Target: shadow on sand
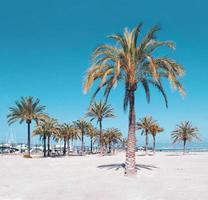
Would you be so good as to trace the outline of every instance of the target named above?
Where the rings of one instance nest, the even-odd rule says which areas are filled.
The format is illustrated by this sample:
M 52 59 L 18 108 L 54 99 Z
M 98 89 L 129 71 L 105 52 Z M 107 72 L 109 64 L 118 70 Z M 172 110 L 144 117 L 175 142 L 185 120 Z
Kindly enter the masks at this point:
M 125 168 L 125 164 L 123 163 L 119 164 L 113 164 L 103 165 L 99 165 L 98 168 L 102 169 L 106 168 L 108 170 L 114 169 L 117 170 Z M 157 167 L 153 165 L 137 164 L 136 165 L 136 169 L 139 170 L 143 169 L 150 170 L 156 169 Z
M 154 154 L 147 154 L 149 155 L 143 154 L 138 154 L 137 156 L 143 157 L 144 155 L 144 157 L 147 156 L 147 157 L 150 156 L 154 156 Z
M 178 154 L 167 154 L 169 155 L 165 155 L 168 156 L 182 156 Z

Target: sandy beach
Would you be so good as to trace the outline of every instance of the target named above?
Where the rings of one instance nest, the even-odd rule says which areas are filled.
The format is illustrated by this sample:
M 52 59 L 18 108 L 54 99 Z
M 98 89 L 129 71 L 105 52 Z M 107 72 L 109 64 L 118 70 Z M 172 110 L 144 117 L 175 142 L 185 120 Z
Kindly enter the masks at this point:
M 198 200 L 204 200 L 208 199 L 207 184 L 208 186 L 208 153 L 191 153 L 184 155 L 177 153 L 160 152 L 153 156 L 144 156 L 139 153 L 137 154 L 138 174 L 136 178 L 128 178 L 123 175 L 123 163 L 125 156 L 122 152 L 114 156 L 107 156 L 101 157 L 97 155 L 61 157 L 57 158 L 41 158 L 25 159 L 20 156 L 0 156 L 1 167 L 0 174 L 1 179 L 0 184 L 0 200 L 55 200 L 59 199 L 64 200 L 68 199 L 75 200 L 83 200 L 87 199 L 94 200 L 110 200 L 114 199 L 125 200 Z

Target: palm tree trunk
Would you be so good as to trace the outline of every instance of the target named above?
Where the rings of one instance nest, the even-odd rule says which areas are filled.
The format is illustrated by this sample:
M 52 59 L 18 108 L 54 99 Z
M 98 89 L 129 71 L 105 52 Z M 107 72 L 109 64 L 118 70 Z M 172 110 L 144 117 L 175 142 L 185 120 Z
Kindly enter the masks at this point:
M 153 136 L 153 154 L 155 154 L 155 136 Z
M 30 151 L 31 147 L 30 142 L 30 126 L 31 122 L 29 121 L 27 122 L 28 132 L 28 155 L 30 158 Z
M 37 147 L 37 143 L 35 146 L 36 146 L 36 154 L 38 150 L 37 149 L 38 145 Z
M 81 150 L 83 155 L 84 149 L 84 132 L 82 132 L 82 134 L 81 138 L 82 136 L 81 140 L 82 144 L 81 145 Z
M 126 154 L 125 169 L 125 174 L 128 176 L 132 176 L 136 175 L 136 165 L 135 156 L 136 144 L 135 127 L 136 118 L 135 113 L 135 89 L 133 89 L 129 91 L 129 124 L 128 137 Z
M 61 156 L 62 148 L 61 139 L 59 139 L 59 144 L 60 150 L 60 154 Z
M 91 142 L 90 151 L 92 155 L 93 152 L 93 137 L 91 137 Z
M 24 152 L 22 150 L 22 142 L 20 148 L 21 148 L 20 151 L 20 153 Z M 3 143 L 2 145 L 2 154 L 3 152 Z
M 50 156 L 50 136 L 48 136 L 48 156 Z
M 44 154 L 44 157 L 46 157 L 46 135 L 44 133 L 43 140 L 44 146 L 43 150 Z
M 145 155 L 148 155 L 148 132 L 149 131 L 145 130 Z
M 70 143 L 68 138 L 67 141 L 67 153 L 69 157 L 70 149 Z
M 187 153 L 186 152 L 186 140 L 184 140 L 183 149 L 183 154 Z
M 64 143 L 63 154 L 65 157 L 66 153 L 66 139 L 64 139 Z
M 109 153 L 111 153 L 112 146 L 111 145 L 111 141 L 109 141 Z
M 102 121 L 100 118 L 99 122 L 100 132 L 100 154 L 103 155 L 103 150 L 102 137 Z
M 71 141 L 72 151 L 73 154 L 75 149 L 74 148 L 74 142 L 72 141 L 74 141 L 72 137 Z

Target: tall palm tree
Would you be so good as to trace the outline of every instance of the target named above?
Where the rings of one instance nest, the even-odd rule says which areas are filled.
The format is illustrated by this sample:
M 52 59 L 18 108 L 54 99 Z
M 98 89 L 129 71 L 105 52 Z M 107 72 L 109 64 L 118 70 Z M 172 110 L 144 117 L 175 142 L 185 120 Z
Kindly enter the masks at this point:
M 120 130 L 116 128 L 108 128 L 105 132 L 104 136 L 106 143 L 107 141 L 109 153 L 111 153 L 113 143 L 114 144 L 118 144 L 116 143 L 122 142 L 122 134 Z
M 185 121 L 183 122 L 182 122 L 178 125 L 177 125 L 175 129 L 172 133 L 171 136 L 171 140 L 172 138 L 173 143 L 180 142 L 182 141 L 183 143 L 183 151 L 185 155 L 186 147 L 186 142 L 188 141 L 192 141 L 194 139 L 200 140 L 198 129 L 197 127 L 193 127 L 190 121 Z
M 46 156 L 46 138 L 48 141 L 47 140 L 48 144 L 48 156 L 50 156 L 50 139 L 52 134 L 56 134 L 58 131 L 58 125 L 57 120 L 48 117 L 46 120 L 38 124 L 33 131 L 33 135 L 36 136 L 36 135 L 40 135 L 40 138 L 43 139 L 44 149 L 43 148 L 44 156 L 45 158 Z
M 33 97 L 29 96 L 27 97 L 21 97 L 21 99 L 20 100 L 15 102 L 15 106 L 9 108 L 10 114 L 7 115 L 9 125 L 13 124 L 14 122 L 19 121 L 21 125 L 24 121 L 25 121 L 27 125 L 28 133 L 28 141 L 27 139 L 28 147 L 28 157 L 30 157 L 30 126 L 33 120 L 38 124 L 39 120 L 40 121 L 46 120 L 47 116 L 44 112 L 45 108 L 45 106 L 40 105 L 40 100 L 38 99 L 34 99 Z
M 98 92 L 104 87 L 104 95 L 107 101 L 110 92 L 113 87 L 117 86 L 118 82 L 124 83 L 124 101 L 123 106 L 126 111 L 129 105 L 129 125 L 127 146 L 125 168 L 125 175 L 136 175 L 135 148 L 136 150 L 135 124 L 136 122 L 135 105 L 135 93 L 139 85 L 143 86 L 148 102 L 150 101 L 150 85 L 154 86 L 161 92 L 165 99 L 166 105 L 167 107 L 167 99 L 166 94 L 163 88 L 162 78 L 168 78 L 174 88 L 179 90 L 184 95 L 184 90 L 181 84 L 178 80 L 178 77 L 182 76 L 184 73 L 183 67 L 173 60 L 167 57 L 155 57 L 155 51 L 158 47 L 165 46 L 174 49 L 175 47 L 174 43 L 169 41 L 158 41 L 156 37 L 155 33 L 160 30 L 160 27 L 156 25 L 151 28 L 143 38 L 140 35 L 142 24 L 140 24 L 131 31 L 125 28 L 124 34 L 115 34 L 108 37 L 115 41 L 115 45 L 104 44 L 99 46 L 94 50 L 93 55 L 92 65 L 87 72 L 84 87 L 84 91 L 87 92 L 92 85 L 94 81 L 96 82 L 100 80 L 100 82 L 92 97 L 91 102 L 93 102 Z M 141 37 L 139 43 L 138 37 Z
M 75 127 L 81 134 L 81 150 L 82 154 L 83 154 L 85 150 L 84 143 L 84 135 L 86 135 L 88 131 L 89 123 L 89 122 L 83 119 L 81 119 L 73 122 L 75 126 Z
M 99 132 L 91 123 L 90 126 L 88 128 L 88 134 L 90 138 L 90 149 L 91 155 L 93 152 L 93 144 L 97 137 L 98 137 L 99 133 Z
M 155 120 L 152 120 L 154 119 L 150 116 L 147 116 L 141 119 L 140 120 L 136 125 L 137 125 L 137 129 L 140 130 L 140 129 L 142 130 L 141 134 L 143 135 L 144 133 L 145 137 L 145 153 L 147 156 L 148 152 L 148 134 L 150 133 L 151 127 L 154 123 L 155 125 Z
M 153 153 L 155 153 L 155 139 L 157 134 L 164 131 L 164 129 L 160 127 L 157 123 L 154 123 L 150 128 L 150 132 L 153 138 Z
M 97 124 L 99 124 L 100 134 L 100 141 L 99 139 L 100 147 L 100 151 L 101 155 L 103 153 L 102 136 L 102 122 L 104 118 L 111 118 L 116 116 L 113 113 L 113 108 L 105 103 L 101 101 L 99 102 L 94 102 L 94 104 L 90 106 L 90 108 L 86 115 L 86 116 L 91 118 L 91 121 L 96 119 L 97 120 Z

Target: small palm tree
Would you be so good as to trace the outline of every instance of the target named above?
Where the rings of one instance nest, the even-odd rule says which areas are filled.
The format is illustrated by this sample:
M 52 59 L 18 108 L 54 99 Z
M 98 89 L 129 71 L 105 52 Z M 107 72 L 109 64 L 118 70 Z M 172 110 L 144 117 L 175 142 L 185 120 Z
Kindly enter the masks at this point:
M 123 106 L 125 111 L 129 106 L 129 125 L 126 155 L 125 170 L 125 174 L 129 176 L 136 174 L 136 166 L 135 155 L 136 145 L 135 126 L 136 122 L 135 103 L 135 94 L 140 84 L 144 89 L 148 103 L 150 100 L 150 85 L 154 86 L 161 92 L 164 97 L 167 106 L 167 97 L 163 87 L 162 79 L 164 78 L 168 79 L 175 89 L 178 89 L 183 96 L 185 94 L 184 90 L 178 78 L 184 74 L 184 70 L 182 66 L 175 61 L 167 57 L 161 56 L 157 58 L 155 52 L 159 47 L 164 46 L 174 49 L 176 45 L 172 42 L 168 41 L 157 41 L 156 34 L 160 29 L 159 25 L 153 26 L 142 38 L 141 33 L 142 22 L 131 31 L 125 29 L 124 34 L 115 34 L 108 37 L 114 41 L 115 45 L 109 44 L 111 45 L 105 44 L 99 45 L 94 51 L 92 55 L 92 65 L 87 72 L 83 90 L 86 92 L 91 88 L 93 82 L 98 82 L 98 86 L 93 95 L 90 104 L 93 102 L 97 94 L 104 88 L 105 101 L 107 101 L 109 95 L 112 89 L 120 83 L 123 83 L 124 97 Z
M 70 130 L 69 131 L 71 143 L 72 143 L 72 145 L 74 140 L 78 140 L 79 139 L 80 140 L 81 139 L 80 134 L 79 128 L 78 130 L 77 128 L 73 123 L 69 128 Z M 69 148 L 69 142 L 68 145 L 68 153 L 70 149 Z
M 105 141 L 108 145 L 109 149 L 108 148 L 109 152 L 110 153 L 111 153 L 112 147 L 112 145 L 117 144 L 120 142 L 122 142 L 122 134 L 120 130 L 116 128 L 108 128 L 105 132 L 104 136 L 105 140 Z
M 63 139 L 64 141 L 63 155 L 65 156 L 66 154 L 66 145 L 68 140 L 69 142 L 69 134 L 68 130 L 69 126 L 68 124 L 64 124 L 62 125 L 61 125 L 58 133 L 59 137 L 59 139 Z
M 81 136 L 81 151 L 83 155 L 84 150 L 85 152 L 84 141 L 84 135 L 86 135 L 88 131 L 89 126 L 90 126 L 88 121 L 84 120 L 85 119 L 81 119 L 73 122 L 75 127 L 77 130 L 78 131 L 80 132 Z
M 63 155 L 66 155 L 66 146 L 67 144 L 67 148 L 68 156 L 70 151 L 70 146 L 69 141 L 75 139 L 77 139 L 79 137 L 77 133 L 78 132 L 75 127 L 74 125 L 64 123 L 60 128 L 59 133 L 59 137 L 62 138 L 63 138 L 64 142 L 64 146 Z
M 194 139 L 200 140 L 198 129 L 197 127 L 193 127 L 190 121 L 186 121 L 182 122 L 178 125 L 177 125 L 175 130 L 172 132 L 171 137 L 171 138 L 173 142 L 174 143 L 183 141 L 183 151 L 185 155 L 186 147 L 186 142 L 188 141 L 192 141 Z
M 137 130 L 141 130 L 140 129 L 142 130 L 141 134 L 143 135 L 144 133 L 145 137 L 145 155 L 149 154 L 148 153 L 148 134 L 150 133 L 150 129 L 151 127 L 155 122 L 151 116 L 147 116 L 141 119 L 140 120 L 136 125 L 137 125 Z
M 47 152 L 49 157 L 50 155 L 50 142 L 52 135 L 54 138 L 56 134 L 57 134 L 59 130 L 59 125 L 57 120 L 53 118 L 50 118 L 48 122 L 49 130 L 47 136 L 48 151 Z
M 101 155 L 103 153 L 102 136 L 102 122 L 104 118 L 111 118 L 116 116 L 113 114 L 113 110 L 111 106 L 101 101 L 100 102 L 96 102 L 92 105 L 91 105 L 89 110 L 86 115 L 86 116 L 91 118 L 91 121 L 96 119 L 97 120 L 97 124 L 99 124 L 100 134 L 100 138 L 99 142 L 100 146 L 100 151 Z
M 150 128 L 150 133 L 152 134 L 153 140 L 153 153 L 155 153 L 155 139 L 157 134 L 164 131 L 164 129 L 160 127 L 157 123 L 154 123 Z
M 43 141 L 43 149 L 44 157 L 46 157 L 46 137 L 48 130 L 47 125 L 44 123 L 39 123 L 41 124 L 37 125 L 33 131 L 33 135 L 36 136 L 36 135 L 40 135 L 40 139 L 44 140 Z
M 48 156 L 50 156 L 50 139 L 53 134 L 55 135 L 58 131 L 58 125 L 57 120 L 56 120 L 52 118 L 48 117 L 46 120 L 38 124 L 33 131 L 33 134 L 34 136 L 39 135 L 42 140 L 43 138 L 44 149 L 43 147 L 44 157 L 46 157 L 46 138 L 48 141 L 47 140 L 48 144 Z
M 93 144 L 98 136 L 99 135 L 99 131 L 91 124 L 90 125 L 88 128 L 88 134 L 90 138 L 90 151 L 92 155 L 93 152 Z
M 38 99 L 34 99 L 34 98 L 30 96 L 28 97 L 21 97 L 20 101 L 16 101 L 14 107 L 11 107 L 9 108 L 10 114 L 7 116 L 9 125 L 13 124 L 14 122 L 19 121 L 21 125 L 24 121 L 27 123 L 28 133 L 28 142 L 27 140 L 28 146 L 28 157 L 30 157 L 30 126 L 33 120 L 37 123 L 38 125 L 39 121 L 44 121 L 47 117 L 48 116 L 44 113 L 45 107 L 40 105 L 40 100 Z

